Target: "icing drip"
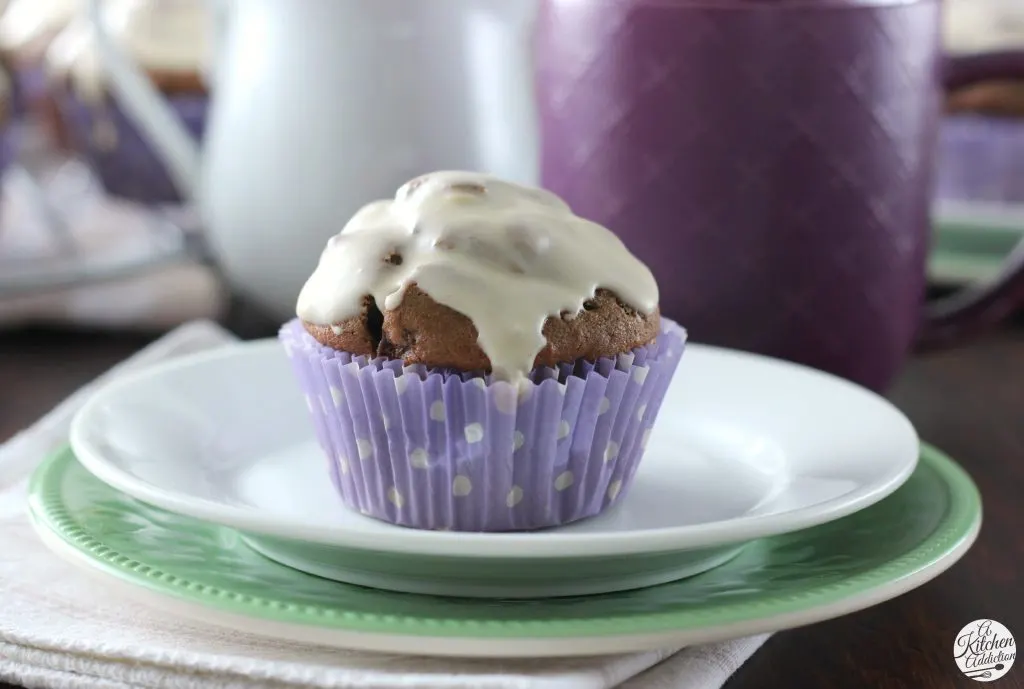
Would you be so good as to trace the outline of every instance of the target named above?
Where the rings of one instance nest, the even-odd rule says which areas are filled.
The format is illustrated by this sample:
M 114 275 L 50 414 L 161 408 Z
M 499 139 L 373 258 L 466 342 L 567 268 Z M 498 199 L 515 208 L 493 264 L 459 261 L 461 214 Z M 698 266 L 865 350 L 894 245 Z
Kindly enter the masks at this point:
M 477 328 L 479 346 L 490 360 L 495 377 L 513 379 L 526 375 L 546 343 L 541 330 L 546 318 L 564 313 L 577 314 L 600 287 L 609 290 L 638 311 L 650 315 L 658 305 L 658 288 L 650 271 L 608 229 L 575 215 L 560 198 L 542 189 L 522 186 L 479 173 L 447 171 L 421 176 L 403 185 L 392 200 L 375 201 L 361 208 L 326 246 L 318 265 L 298 296 L 297 316 L 313 324 L 330 325 L 359 315 L 365 295 L 371 295 L 381 309 L 391 310 L 399 306 L 406 288 L 413 283 L 437 301 L 467 316 Z
M 146 71 L 175 73 L 202 73 L 209 58 L 212 18 L 204 0 L 107 0 L 104 7 L 108 30 L 124 51 Z M 46 55 L 48 73 L 56 77 L 67 75 L 81 98 L 98 102 L 105 94 L 106 74 L 96 46 L 93 27 L 86 17 L 81 17 L 71 24 L 53 41 Z
M 944 5 L 944 44 L 948 52 L 958 54 L 1006 50 L 1024 50 L 1024 3 L 1019 0 L 947 0 Z
M 11 0 L 0 18 L 0 49 L 17 52 L 31 47 L 35 54 L 37 44 L 47 41 L 64 27 L 81 9 L 84 4 L 83 0 Z

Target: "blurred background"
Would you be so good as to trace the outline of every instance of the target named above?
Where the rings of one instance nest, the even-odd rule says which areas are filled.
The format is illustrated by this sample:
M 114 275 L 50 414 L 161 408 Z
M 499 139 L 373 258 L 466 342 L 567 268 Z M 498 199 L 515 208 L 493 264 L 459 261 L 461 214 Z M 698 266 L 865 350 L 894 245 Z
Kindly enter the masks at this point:
M 733 313 L 759 311 L 722 285 L 671 285 L 673 268 L 657 256 L 707 253 L 706 262 L 727 262 L 696 234 L 724 235 L 728 252 L 766 267 L 791 245 L 813 246 L 810 240 L 779 230 L 783 181 L 807 174 L 800 149 L 817 146 L 841 186 L 858 175 L 919 189 L 929 202 L 926 222 L 862 182 L 858 203 L 891 224 L 927 224 L 928 251 L 920 257 L 892 226 L 881 229 L 907 261 L 892 269 L 916 275 L 904 285 L 882 275 L 874 283 L 916 297 L 922 278 L 934 294 L 996 280 L 1024 229 L 1024 9 L 1021 0 L 944 0 L 940 27 L 927 0 L 909 9 L 882 8 L 860 22 L 851 12 L 837 19 L 797 12 L 771 42 L 740 21 L 687 10 L 675 34 L 661 34 L 671 2 L 593 0 L 586 12 L 558 0 L 310 0 L 300 3 L 259 0 L 0 0 L 0 106 L 3 172 L 0 205 L 0 329 L 34 327 L 138 332 L 147 338 L 193 318 L 218 318 L 244 334 L 266 334 L 291 315 L 293 300 L 325 242 L 363 202 L 391 195 L 404 180 L 435 168 L 472 168 L 555 189 L 579 212 L 606 223 L 650 262 L 663 286 L 663 310 L 696 328 L 697 338 L 802 360 L 878 388 L 887 385 L 896 364 L 847 365 L 806 343 L 756 337 L 704 316 L 686 294 L 714 295 L 715 308 Z M 701 211 L 678 206 L 645 213 L 675 193 L 665 180 L 684 185 L 693 208 L 739 199 L 763 221 L 719 214 L 682 244 L 686 224 Z M 832 52 L 831 76 L 808 72 L 811 59 L 783 60 L 813 49 L 840 27 L 851 53 Z M 898 360 L 916 330 L 916 317 L 899 316 L 886 357 Z M 847 195 L 833 185 L 813 198 L 832 198 L 831 218 L 843 218 Z M 753 268 L 745 274 L 747 295 L 776 277 Z M 709 185 L 719 167 L 729 180 L 744 179 L 743 190 Z M 867 251 L 851 269 L 869 272 L 876 259 Z M 642 152 L 672 148 L 676 163 Z M 742 123 L 717 109 L 754 113 Z M 677 167 L 679 157 L 698 160 L 700 168 Z M 847 257 L 858 250 L 847 243 L 832 252 Z M 750 64 L 766 64 L 775 71 L 753 73 Z M 819 278 L 827 285 L 837 269 L 829 267 Z M 917 42 L 913 50 L 878 46 Z M 834 232 L 858 234 L 859 228 L 836 226 Z M 931 78 L 930 58 L 944 74 Z M 818 112 L 809 102 L 836 103 Z M 878 150 L 859 163 L 860 150 Z M 935 106 L 937 127 L 925 111 Z M 719 124 L 729 134 L 706 133 Z M 856 109 L 863 120 L 843 118 Z

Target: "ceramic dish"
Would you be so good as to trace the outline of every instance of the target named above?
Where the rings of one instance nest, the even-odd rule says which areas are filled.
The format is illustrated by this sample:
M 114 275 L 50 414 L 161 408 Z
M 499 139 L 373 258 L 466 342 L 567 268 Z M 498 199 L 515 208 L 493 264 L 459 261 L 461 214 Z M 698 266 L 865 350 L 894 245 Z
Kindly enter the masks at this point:
M 991 280 L 997 276 L 1006 258 L 1024 236 L 1024 204 L 1016 205 L 943 202 L 938 206 L 933 224 L 933 244 L 929 262 L 929 278 L 936 283 L 954 285 Z
M 972 544 L 981 524 L 981 504 L 976 488 L 963 470 L 935 449 L 923 445 L 920 465 L 904 486 L 880 503 L 835 522 L 751 543 L 733 560 L 703 574 L 665 585 L 610 595 L 522 601 L 497 601 L 406 595 L 344 584 L 311 576 L 267 560 L 246 547 L 233 530 L 150 507 L 94 479 L 65 449 L 37 469 L 30 486 L 30 509 L 38 533 L 55 552 L 146 603 L 202 622 L 282 639 L 339 647 L 409 654 L 526 657 L 606 654 L 696 644 L 812 623 L 874 605 L 921 585 L 954 564 Z M 515 566 L 529 570 L 535 560 L 522 557 Z M 472 572 L 474 560 L 466 558 L 463 565 Z
M 317 447 L 305 405 L 277 341 L 236 345 L 163 365 L 104 388 L 85 405 L 72 424 L 71 443 L 81 462 L 97 477 L 133 497 L 177 513 L 240 529 L 250 545 L 269 557 L 310 572 L 348 582 L 420 593 L 510 597 L 533 597 L 614 591 L 669 581 L 715 566 L 737 553 L 742 542 L 834 520 L 868 506 L 894 491 L 913 471 L 919 446 L 908 419 L 882 398 L 828 375 L 775 360 L 695 345 L 687 353 L 664 404 L 630 495 L 602 516 L 561 528 L 529 533 L 450 533 L 407 529 L 366 518 L 343 507 L 329 485 L 326 460 Z M 466 557 L 489 561 L 492 578 L 464 576 Z M 508 558 L 537 560 L 532 569 L 509 568 Z M 542 561 L 581 558 L 572 569 Z M 419 556 L 421 565 L 409 570 L 408 555 Z

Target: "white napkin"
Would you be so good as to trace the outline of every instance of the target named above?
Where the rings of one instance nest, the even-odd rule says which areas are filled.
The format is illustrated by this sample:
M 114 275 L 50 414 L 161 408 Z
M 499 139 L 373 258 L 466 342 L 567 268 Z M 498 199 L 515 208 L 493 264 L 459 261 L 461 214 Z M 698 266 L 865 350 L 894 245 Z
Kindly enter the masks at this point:
M 285 643 L 174 619 L 129 601 L 50 553 L 34 535 L 25 511 L 26 475 L 45 455 L 65 442 L 71 416 L 94 386 L 129 369 L 229 342 L 233 338 L 215 324 L 203 321 L 182 326 L 62 403 L 45 417 L 0 448 L 0 679 L 30 687 L 107 688 L 144 687 L 181 689 L 319 687 L 513 689 L 603 689 L 616 686 L 631 689 L 717 689 L 766 640 L 764 635 L 710 645 L 599 658 L 515 661 L 435 659 L 345 651 Z

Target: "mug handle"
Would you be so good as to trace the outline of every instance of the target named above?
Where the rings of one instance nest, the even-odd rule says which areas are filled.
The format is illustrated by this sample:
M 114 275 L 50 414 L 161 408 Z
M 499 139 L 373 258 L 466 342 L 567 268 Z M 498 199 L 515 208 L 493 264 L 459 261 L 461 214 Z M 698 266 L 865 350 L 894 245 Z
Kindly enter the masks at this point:
M 999 323 L 1013 313 L 1024 301 L 1024 238 L 1022 238 L 1006 258 L 998 274 L 988 282 L 969 286 L 949 296 L 928 303 L 925 308 L 925 320 L 916 345 L 919 350 L 937 349 L 974 335 Z M 1024 80 L 1024 50 L 996 52 L 976 55 L 948 57 L 944 66 L 943 82 L 947 92 L 984 80 L 995 79 Z
M 189 133 L 184 123 L 160 94 L 138 65 L 123 52 L 109 34 L 104 0 L 88 0 L 89 18 L 93 27 L 100 59 L 114 91 L 128 115 L 150 141 L 166 166 L 172 180 L 185 198 L 194 201 L 196 196 L 201 154 L 199 145 Z

